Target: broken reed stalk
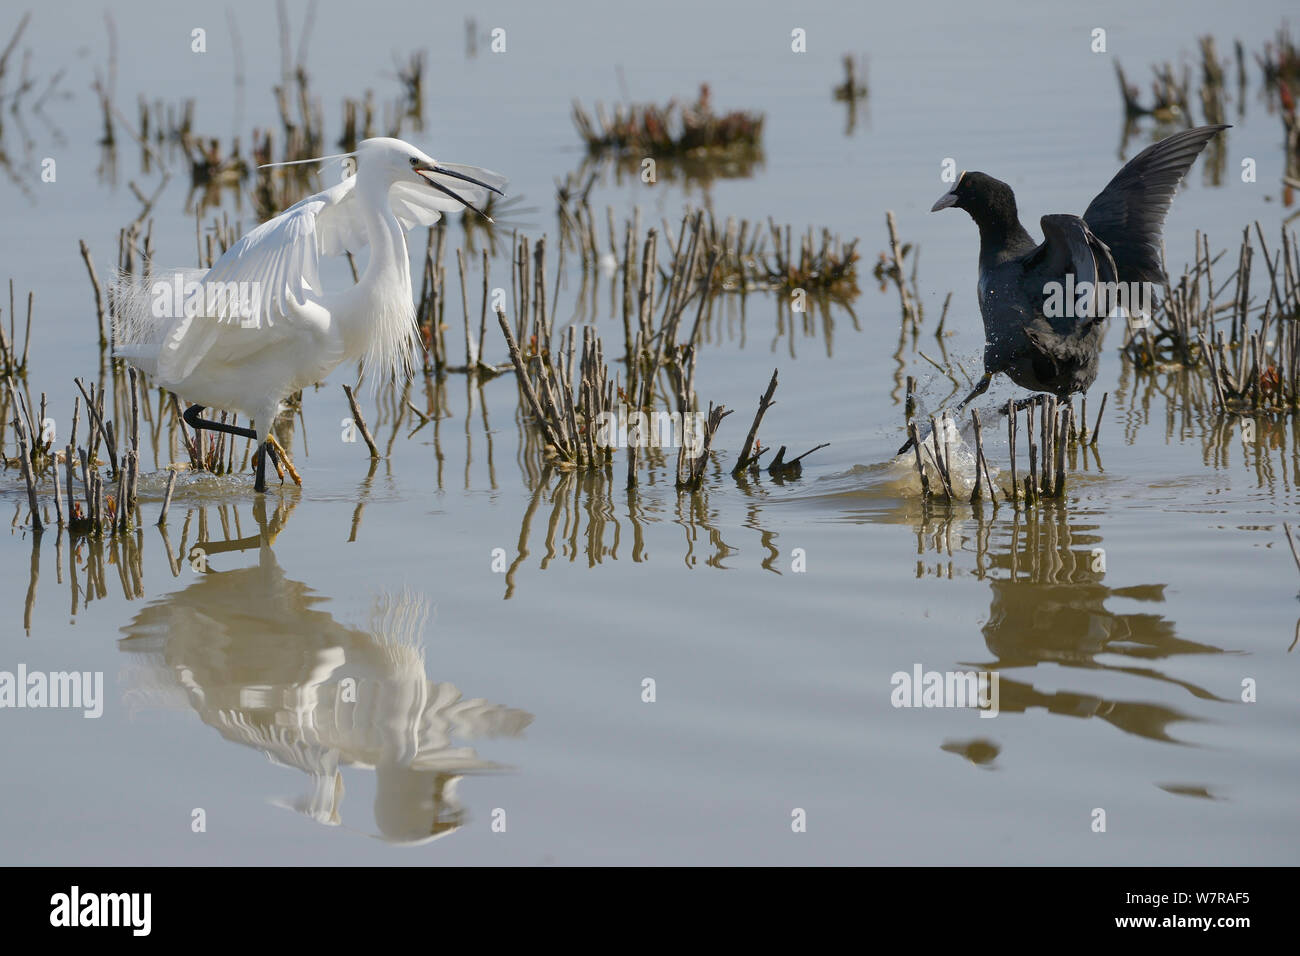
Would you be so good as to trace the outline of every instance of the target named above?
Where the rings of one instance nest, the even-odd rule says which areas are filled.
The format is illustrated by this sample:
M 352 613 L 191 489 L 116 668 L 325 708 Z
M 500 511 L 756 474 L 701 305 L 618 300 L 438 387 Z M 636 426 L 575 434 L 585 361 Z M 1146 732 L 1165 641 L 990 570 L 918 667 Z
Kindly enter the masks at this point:
M 75 431 L 65 450 L 65 463 L 67 484 L 66 488 L 67 502 L 67 524 L 70 530 L 78 524 L 74 496 L 75 467 L 78 460 L 74 444 L 75 436 Z
M 405 403 L 405 407 L 413 413 L 420 421 L 421 425 L 427 424 L 431 420 L 432 416 L 419 409 L 413 402 L 408 399 Z
M 702 85 L 696 102 L 692 104 L 675 98 L 662 107 L 656 104 L 632 104 L 616 106 L 612 118 L 600 101 L 595 104 L 596 119 L 575 99 L 572 104 L 572 119 L 590 154 L 597 155 L 607 151 L 635 156 L 733 158 L 761 151 L 764 114 L 739 111 L 722 114 L 713 113 L 708 85 Z
M 352 390 L 348 384 L 342 386 L 348 400 L 351 410 L 353 419 L 356 424 L 369 451 L 371 459 L 378 460 L 382 457 L 369 430 Z
M 161 508 L 159 517 L 156 525 L 163 528 L 166 524 L 167 516 L 177 478 L 177 473 L 174 469 L 170 469 L 168 476 L 167 483 Z
M 893 211 L 889 210 L 886 214 L 894 281 L 899 293 L 901 310 L 904 324 L 909 322 L 916 323 L 917 311 L 906 284 L 906 275 L 903 264 L 895 217 Z
M 525 367 L 519 347 L 503 310 L 499 305 L 496 310 L 499 322 L 506 340 L 509 355 L 516 372 L 516 379 L 525 395 L 534 418 L 543 429 L 547 443 L 558 450 L 561 448 L 561 442 L 543 408 L 540 400 Z
M 727 250 L 720 246 L 703 212 L 689 212 L 683 216 L 675 243 L 666 226 L 663 233 L 670 258 L 665 268 L 658 261 L 659 229 L 647 230 L 637 256 L 639 221 L 635 216 L 624 233 L 623 302 L 626 387 L 622 392 L 632 416 L 660 415 L 653 409 L 658 369 L 666 368 L 669 388 L 663 399 L 671 406 L 676 397 L 676 415 L 685 416 L 694 406 L 694 350 Z M 603 447 L 592 436 L 600 415 L 612 412 L 614 384 L 608 379 L 599 335 L 585 328 L 579 350 L 575 326 L 552 339 L 557 293 L 548 304 L 544 279 L 546 239 L 530 244 L 526 237 L 516 236 L 511 287 L 519 314 L 513 327 L 505 318 L 504 309 L 496 308 L 525 408 L 543 431 L 548 454 L 573 467 L 603 466 L 609 462 L 613 445 Z M 759 412 L 734 474 L 755 467 Z M 636 442 L 629 441 L 629 482 L 635 484 L 637 457 Z M 776 468 L 785 475 L 796 474 L 808 452 Z M 694 304 L 694 317 L 688 335 L 683 335 L 686 310 Z M 769 407 L 777 379 L 775 372 L 762 406 Z M 587 245 L 595 249 L 590 234 Z
M 625 350 L 625 355 L 630 364 L 633 353 L 631 314 L 635 264 L 634 251 L 637 240 L 636 234 L 639 211 L 638 206 L 638 216 L 627 223 L 624 240 L 622 292 L 622 315 Z
M 200 439 L 197 430 L 192 438 L 183 417 L 179 404 L 178 397 L 173 393 L 169 393 L 172 416 L 171 420 L 180 433 L 181 442 L 190 459 L 191 465 L 195 470 L 204 470 L 205 466 L 203 458 Z
M 639 332 L 636 343 L 643 348 L 653 338 L 651 321 L 655 292 L 658 233 L 653 227 L 647 233 L 643 251 L 640 277 L 641 281 L 638 297 Z M 640 360 L 639 351 L 628 357 L 630 362 Z
M 792 249 L 793 229 L 779 226 L 769 218 L 766 228 L 732 218 L 721 224 L 705 211 L 684 213 L 675 244 L 665 222 L 662 234 L 670 259 L 665 267 L 658 264 L 659 229 L 648 229 L 638 259 L 636 245 L 640 222 L 635 214 L 625 234 L 624 263 L 624 338 L 628 354 L 634 354 L 635 327 L 643 332 L 643 347 L 655 345 L 653 353 L 662 360 L 677 344 L 695 344 L 712 297 L 726 293 L 744 294 L 755 289 L 792 293 L 797 291 L 824 300 L 847 302 L 857 295 L 857 239 L 845 243 L 825 229 L 817 240 L 811 228 L 800 238 L 797 253 Z M 678 336 L 684 314 L 692 299 L 698 299 L 689 337 L 679 343 Z M 657 339 L 651 314 L 661 309 Z M 661 274 L 665 285 L 662 294 L 656 294 L 655 281 Z
M 758 446 L 757 433 L 767 410 L 776 403 L 773 398 L 778 382 L 778 369 L 774 369 L 772 377 L 764 393 L 760 398 L 759 405 L 736 464 L 730 473 L 736 478 L 748 471 L 755 474 L 759 473 L 759 461 L 766 450 Z M 820 443 L 797 457 L 787 460 L 785 456 L 786 446 L 782 444 L 767 468 L 769 475 L 781 479 L 798 478 L 802 473 L 802 460 L 821 448 L 827 447 L 829 443 Z
M 945 483 L 948 493 L 950 499 L 955 499 L 955 488 L 952 478 L 952 453 L 950 443 L 950 439 L 947 429 L 947 424 L 945 421 L 943 449 L 943 469 L 946 480 Z
M 485 362 L 483 355 L 486 342 L 486 328 L 488 308 L 490 277 L 490 260 L 488 251 L 485 247 L 482 251 L 482 295 L 480 315 L 480 322 L 476 353 L 476 371 L 491 371 L 494 375 L 498 370 Z
M 977 409 L 971 409 L 977 457 L 974 486 L 969 500 L 972 505 L 978 503 L 981 497 L 982 487 L 982 472 L 980 466 L 983 458 L 982 447 L 982 433 Z
M 1061 403 L 1053 396 L 1039 395 L 1024 405 L 1028 450 L 1029 474 L 1020 482 L 1016 453 L 1019 408 L 1009 414 L 1008 437 L 1012 491 L 1006 494 L 1016 503 L 1022 497 L 1027 508 L 1046 498 L 1060 498 L 1064 497 L 1068 445 L 1081 440 L 1082 430 L 1076 428 L 1073 406 L 1069 403 Z M 990 490 L 993 485 L 981 448 L 980 426 L 976 424 L 976 445 L 977 469 L 982 469 Z M 1035 434 L 1035 418 L 1039 421 L 1037 441 Z
M 934 333 L 935 338 L 942 341 L 947 316 L 953 293 L 949 291 L 946 296 L 942 308 L 940 318 Z
M 1010 408 L 1008 416 L 1008 438 L 1010 465 L 1011 483 L 1010 496 L 1014 506 L 1018 506 L 1020 495 L 1017 467 L 1017 453 L 1016 442 L 1018 426 L 1018 415 L 1014 408 Z
M 588 326 L 582 330 L 582 349 L 576 390 L 572 375 L 576 351 L 575 330 L 569 328 L 563 355 L 535 354 L 527 365 L 504 312 L 499 306 L 497 316 L 521 391 L 545 438 L 548 452 L 571 466 L 596 467 L 608 463 L 608 449 L 599 443 L 593 433 L 599 419 L 611 412 L 614 393 L 603 356 L 603 347 L 595 329 Z M 545 325 L 540 299 L 534 298 L 533 324 L 538 340 Z
M 817 445 L 800 455 L 787 461 L 785 458 L 786 446 L 782 444 L 768 467 L 768 474 L 778 479 L 799 478 L 802 473 L 802 460 L 816 451 L 829 446 L 829 442 L 824 442 Z
M 26 489 L 32 521 L 33 530 L 39 531 L 43 530 L 36 490 L 36 483 L 26 429 L 20 417 L 16 414 L 12 422 L 16 435 L 19 453 L 21 469 Z
M 637 467 L 639 452 L 639 443 L 629 442 L 627 452 L 627 489 L 635 489 L 637 482 Z M 643 409 L 649 406 L 651 399 L 651 377 L 643 376 L 640 385 L 640 395 L 636 406 L 637 410 Z M 637 384 L 634 380 L 629 380 L 629 398 L 636 394 Z
M 3 309 L 0 309 L 0 364 L 7 374 L 13 369 L 14 361 L 10 344 L 4 330 L 3 315 Z M 13 310 L 12 278 L 10 284 L 10 314 Z
M 917 426 L 915 421 L 909 421 L 907 425 L 908 432 L 915 454 L 916 467 L 921 485 L 923 499 L 928 499 L 930 495 L 929 481 L 924 468 L 922 456 L 922 447 Z
M 97 441 L 102 436 L 110 461 L 111 472 L 116 474 L 118 470 L 117 452 L 112 432 L 111 422 L 106 422 L 103 415 L 104 401 L 104 389 L 97 389 L 93 382 L 88 392 L 82 379 L 78 377 L 73 380 L 85 399 L 92 430 L 89 450 L 92 457 L 97 449 Z
M 515 284 L 519 306 L 529 312 L 516 329 L 511 327 L 499 305 L 497 313 L 523 401 L 543 432 L 546 455 L 565 467 L 596 468 L 608 465 L 618 440 L 609 441 L 604 431 L 614 416 L 615 384 L 609 374 L 603 343 L 594 326 L 583 326 L 579 343 L 578 326 L 571 325 L 564 333 L 553 336 L 560 273 L 557 268 L 556 287 L 548 309 L 545 279 L 545 239 L 537 240 L 529 257 L 527 239 L 521 237 L 517 246 Z M 629 385 L 628 403 L 635 405 L 635 388 Z M 526 342 L 532 354 L 525 353 L 519 343 Z M 638 415 L 645 409 L 636 406 L 630 410 Z M 629 383 L 635 369 L 629 365 Z
M 108 344 L 106 332 L 104 301 L 102 290 L 88 245 L 84 240 L 79 240 L 81 256 L 87 268 L 94 295 L 97 316 L 100 348 L 105 348 Z
M 686 442 L 683 442 L 679 449 L 676 487 L 680 490 L 694 490 L 699 488 L 702 484 L 713 440 L 721 421 L 732 413 L 723 406 L 714 406 L 711 401 L 704 426 L 704 435 L 700 454 L 693 458 L 688 456 Z
M 464 249 L 458 247 L 456 251 L 463 312 L 463 327 L 465 342 L 465 368 L 467 372 L 474 368 L 474 351 L 470 325 Z
M 763 451 L 753 454 L 758 431 L 765 413 L 776 402 L 772 399 L 778 383 L 778 369 L 774 369 L 772 376 L 766 390 L 760 398 L 759 405 L 746 438 L 742 447 L 740 455 L 732 471 L 732 476 L 738 476 L 753 466 L 757 466 Z
M 448 360 L 444 335 L 445 293 L 445 268 L 443 263 L 446 240 L 446 219 L 429 228 L 421 274 L 421 288 L 417 318 L 417 324 L 425 341 L 425 373 L 447 371 Z
M 1294 560 L 1297 566 L 1300 571 L 1300 552 L 1298 552 L 1296 543 L 1293 536 L 1292 529 L 1289 523 L 1285 522 L 1283 524 L 1289 546 Z
M 1300 333 L 1294 316 L 1278 316 L 1278 328 L 1272 329 L 1273 303 L 1265 302 L 1258 329 L 1248 330 L 1244 318 L 1233 330 L 1241 336 L 1235 346 L 1225 340 L 1224 332 L 1220 329 L 1213 344 L 1202 335 L 1200 341 L 1208 356 L 1216 404 L 1219 410 L 1241 414 L 1264 411 L 1293 414 L 1300 405 Z
M 1068 405 L 1060 410 L 1058 426 L 1056 430 L 1055 469 L 1055 477 L 1053 483 L 1053 494 L 1058 498 L 1064 496 L 1066 447 L 1068 443 L 1073 417 L 1073 411 L 1072 406 Z
M 1104 392 L 1089 443 L 1090 447 L 1096 447 L 1098 443 L 1101 422 L 1105 409 L 1108 396 L 1108 392 Z
M 1121 352 L 1138 368 L 1150 369 L 1171 364 L 1193 367 L 1203 362 L 1204 353 L 1196 349 L 1197 339 L 1213 326 L 1216 311 L 1215 298 L 1226 286 L 1216 292 L 1213 287 L 1212 266 L 1224 254 L 1211 258 L 1207 236 L 1197 231 L 1194 244 L 1194 260 L 1175 284 L 1165 279 L 1160 305 L 1148 314 L 1137 307 L 1154 303 L 1134 303 L 1122 297 L 1117 304 L 1124 305 L 1128 315 Z
M 974 432 L 976 451 L 976 470 L 975 485 L 970 499 L 972 504 L 977 503 L 981 497 L 981 474 L 984 480 L 991 503 L 996 507 L 997 500 L 993 482 L 989 471 L 983 448 L 982 425 L 977 409 L 972 408 L 971 412 Z
M 114 512 L 111 524 L 111 528 L 116 531 L 125 530 L 126 524 L 127 469 L 125 467 L 118 472 L 117 479 L 117 491 L 114 500 Z
M 1041 482 L 1039 490 L 1044 497 L 1053 497 L 1053 490 L 1055 437 L 1055 404 L 1056 400 L 1054 396 L 1046 396 L 1039 399 L 1041 460 L 1040 474 Z
M 945 429 L 944 449 L 940 449 L 938 439 L 940 433 L 938 420 L 932 415 L 930 419 L 931 426 L 930 447 L 926 449 L 930 455 L 946 497 L 950 502 L 953 498 L 953 490 L 946 460 L 948 448 L 948 442 Z
M 1207 237 L 1198 232 L 1195 259 L 1176 286 L 1166 285 L 1164 299 L 1147 328 L 1131 335 L 1123 351 L 1141 367 L 1174 361 L 1186 365 L 1203 365 L 1209 370 L 1215 404 L 1220 411 L 1239 413 L 1264 411 L 1293 414 L 1300 404 L 1300 252 L 1294 234 L 1282 226 L 1280 248 L 1270 250 L 1259 221 L 1243 230 L 1234 271 L 1216 288 L 1211 270 L 1223 253 L 1212 257 Z M 1252 297 L 1251 268 L 1258 257 L 1268 273 L 1261 298 Z M 1259 317 L 1253 329 L 1252 316 Z
M 60 469 L 56 463 L 50 469 L 54 485 L 53 497 L 55 502 L 56 518 L 58 527 L 64 527 L 67 523 L 64 512 L 63 503 L 63 496 L 60 477 Z
M 138 506 L 138 475 L 140 424 L 140 411 L 139 394 L 140 384 L 138 371 L 133 367 L 128 367 L 128 379 L 130 395 L 131 423 L 127 494 L 128 510 L 133 514 Z
M 31 341 L 31 328 L 34 303 L 34 292 L 28 291 L 25 331 L 22 348 L 19 350 L 16 328 L 16 311 L 13 278 L 9 282 L 9 335 L 5 334 L 3 323 L 0 321 L 0 369 L 4 374 L 25 377 L 27 368 Z M 0 309 L 0 319 L 4 310 Z
M 43 526 L 36 480 L 40 471 L 51 468 L 57 523 L 74 534 L 114 535 L 128 531 L 138 513 L 139 449 L 139 379 L 132 373 L 129 377 L 130 394 L 125 404 L 131 417 L 123 429 L 129 446 L 119 456 L 117 450 L 117 428 L 103 415 L 107 388 L 91 384 L 88 391 L 80 379 L 76 380 L 81 395 L 75 397 L 71 429 L 61 465 L 51 453 L 52 438 L 37 440 L 35 428 L 22 395 L 8 382 L 15 405 L 15 432 L 32 515 L 33 529 L 40 530 Z M 91 421 L 87 447 L 77 448 L 76 441 L 82 396 L 86 399 Z M 113 460 L 111 478 L 115 486 L 109 495 L 106 477 L 100 473 L 97 451 L 101 439 Z M 80 465 L 84 504 L 76 499 L 77 465 Z M 46 421 L 46 396 L 41 393 L 40 422 Z
M 1034 404 L 1030 404 L 1026 409 L 1026 427 L 1029 464 L 1029 474 L 1026 479 L 1026 492 L 1025 497 L 1026 505 L 1033 505 L 1037 499 L 1037 493 L 1040 486 L 1038 477 L 1037 448 L 1034 438 Z

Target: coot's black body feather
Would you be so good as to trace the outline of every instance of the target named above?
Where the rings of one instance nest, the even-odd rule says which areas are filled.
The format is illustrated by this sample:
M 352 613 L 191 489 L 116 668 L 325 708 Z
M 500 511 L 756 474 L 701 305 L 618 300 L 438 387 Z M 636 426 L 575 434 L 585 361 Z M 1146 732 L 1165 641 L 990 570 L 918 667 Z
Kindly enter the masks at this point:
M 1105 314 L 1078 314 L 1071 308 L 1049 317 L 1044 310 L 1052 283 L 1067 291 L 1085 282 L 1165 282 L 1160 260 L 1162 226 L 1178 184 L 1207 142 L 1226 126 L 1207 126 L 1184 131 L 1144 149 L 1117 174 L 1081 216 L 1051 214 L 1040 219 L 1044 240 L 1037 244 L 1020 223 L 1014 193 L 1008 185 L 980 172 L 965 172 L 933 208 L 964 208 L 978 225 L 980 236 L 978 299 L 986 336 L 985 376 L 963 405 L 985 390 L 992 375 L 1003 372 L 1024 389 L 1054 394 L 1061 398 L 1086 390 L 1096 378 Z
M 1061 397 L 1087 389 L 1095 379 L 1104 327 L 1098 319 L 1080 318 L 1064 309 L 1051 316 L 1046 313 L 1044 288 L 1059 282 L 1063 293 L 1083 283 L 1116 282 L 1117 268 L 1106 245 L 1091 233 L 1082 219 L 1068 215 L 1048 215 L 1039 220 L 1046 240 L 1025 253 L 980 270 L 978 297 L 986 335 L 984 362 L 986 374 L 1006 373 L 1015 383 L 1030 390 L 1051 392 Z M 1073 283 L 1066 285 L 1066 274 L 1074 275 Z

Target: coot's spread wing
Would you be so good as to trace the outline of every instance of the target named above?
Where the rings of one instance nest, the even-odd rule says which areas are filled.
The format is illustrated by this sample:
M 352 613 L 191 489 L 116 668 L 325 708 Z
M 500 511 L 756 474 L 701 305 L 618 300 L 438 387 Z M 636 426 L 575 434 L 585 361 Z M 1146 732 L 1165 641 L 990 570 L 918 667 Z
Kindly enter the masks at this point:
M 1111 249 L 1121 282 L 1147 281 L 1163 284 L 1165 277 L 1161 263 L 1161 230 L 1175 191 L 1186 172 L 1210 139 L 1228 126 L 1216 125 L 1190 129 L 1176 134 L 1146 148 L 1123 167 L 1088 207 L 1083 217 L 1089 229 Z
M 1058 214 L 1043 216 L 1040 221 L 1045 240 L 1026 261 L 1026 281 L 1037 287 L 1024 290 L 1035 302 L 1048 298 L 1049 292 L 1045 287 L 1048 282 L 1060 283 L 1062 296 L 1072 285 L 1075 290 L 1088 283 L 1081 310 L 1077 292 L 1069 314 L 1082 319 L 1107 318 L 1109 308 L 1098 308 L 1098 283 L 1116 283 L 1118 271 L 1110 250 L 1088 227 L 1084 220 L 1075 216 Z M 1067 274 L 1073 275 L 1073 283 L 1066 283 Z

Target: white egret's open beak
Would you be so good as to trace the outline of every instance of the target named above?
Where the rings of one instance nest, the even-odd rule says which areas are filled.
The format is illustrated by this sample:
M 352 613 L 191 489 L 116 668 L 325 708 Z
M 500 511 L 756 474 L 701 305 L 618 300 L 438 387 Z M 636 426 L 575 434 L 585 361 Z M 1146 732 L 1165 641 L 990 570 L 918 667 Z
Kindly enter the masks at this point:
M 442 183 L 435 177 L 439 177 L 466 182 L 498 195 L 504 195 L 503 188 L 505 184 L 504 178 L 485 170 L 479 170 L 474 167 L 467 167 L 480 175 L 471 175 L 448 165 L 429 164 L 417 168 L 416 172 L 435 189 L 462 204 L 491 222 L 491 218 L 470 199 L 456 191 L 451 184 Z M 494 179 L 499 186 L 485 180 Z

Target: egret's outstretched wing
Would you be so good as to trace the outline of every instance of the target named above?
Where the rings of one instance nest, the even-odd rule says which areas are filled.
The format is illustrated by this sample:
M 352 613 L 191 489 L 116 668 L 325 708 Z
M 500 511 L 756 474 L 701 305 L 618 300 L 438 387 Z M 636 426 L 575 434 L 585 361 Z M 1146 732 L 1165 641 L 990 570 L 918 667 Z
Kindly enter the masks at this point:
M 348 240 L 347 231 L 361 229 L 351 216 L 331 218 L 327 211 L 343 202 L 353 189 L 354 181 L 350 179 L 303 200 L 245 234 L 224 253 L 202 277 L 196 289 L 187 292 L 185 301 L 162 323 L 156 371 L 163 382 L 179 382 L 189 376 L 220 335 L 222 327 L 230 325 L 264 329 L 283 322 L 293 325 L 293 303 L 300 305 L 321 294 L 318 266 L 320 256 L 333 248 L 342 249 Z
M 243 325 L 268 326 L 286 312 L 286 296 L 292 296 L 301 304 L 310 293 L 320 294 L 317 264 L 321 255 L 336 255 L 348 248 L 363 244 L 364 231 L 358 217 L 345 211 L 340 215 L 333 211 L 348 204 L 355 180 L 348 179 L 331 188 L 306 198 L 246 233 L 216 261 L 205 277 L 205 284 L 237 282 L 249 284 L 251 314 L 245 315 L 227 306 L 203 312 L 221 320 L 244 319 Z
M 263 330 L 284 322 L 292 326 L 300 315 L 295 307 L 324 295 L 319 275 L 319 259 L 362 249 L 369 243 L 359 196 L 355 193 L 355 177 L 349 177 L 335 186 L 308 197 L 245 234 L 222 255 L 202 279 L 202 306 L 182 309 L 163 326 L 157 370 L 162 381 L 179 382 L 189 375 L 216 341 L 223 324 Z M 464 208 L 459 202 L 428 185 L 414 182 L 391 186 L 389 200 L 392 211 L 405 229 L 436 224 L 442 212 Z M 431 177 L 477 206 L 486 201 L 489 189 L 435 173 Z M 505 177 L 476 167 L 446 164 L 445 168 L 468 175 L 494 188 L 505 188 Z
M 164 337 L 159 349 L 156 366 L 158 378 L 165 383 L 179 382 L 191 374 L 199 361 L 208 351 L 218 335 L 220 328 L 218 323 L 206 317 L 181 316 L 166 327 Z
M 227 307 L 201 310 L 222 320 L 241 319 L 244 325 L 269 326 L 285 313 L 287 295 L 302 303 L 307 296 L 322 294 L 317 266 L 321 256 L 335 256 L 364 248 L 369 243 L 360 206 L 362 201 L 355 191 L 355 177 L 349 177 L 334 187 L 308 197 L 246 234 L 214 264 L 205 281 L 210 285 L 233 282 L 257 283 L 258 294 L 253 296 L 251 315 Z M 403 182 L 390 187 L 388 203 L 405 230 L 437 223 L 442 212 L 460 210 L 465 206 L 425 183 Z M 449 176 L 430 173 L 429 177 L 477 207 L 486 202 L 490 189 L 505 190 L 506 178 L 488 170 L 460 164 L 442 164 L 445 169 L 475 178 L 489 188 Z

